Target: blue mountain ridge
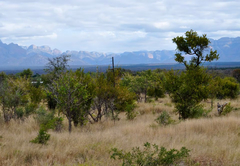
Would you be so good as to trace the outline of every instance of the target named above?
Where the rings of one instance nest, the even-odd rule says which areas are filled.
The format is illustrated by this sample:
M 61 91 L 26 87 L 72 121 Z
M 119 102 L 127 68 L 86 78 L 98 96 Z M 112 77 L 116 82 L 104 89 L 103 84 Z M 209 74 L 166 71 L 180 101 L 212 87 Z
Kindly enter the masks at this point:
M 3 43 L 0 39 L 0 66 L 45 66 L 48 61 L 48 58 L 52 58 L 63 54 L 67 55 L 71 55 L 70 65 L 111 65 L 111 57 L 115 57 L 115 65 L 134 64 L 141 64 L 164 63 L 174 63 L 174 54 L 177 52 L 174 50 L 167 50 L 145 51 L 140 51 L 117 53 L 119 54 L 113 53 L 89 52 L 87 51 L 70 51 L 62 52 L 57 49 L 52 49 L 48 46 L 38 46 L 32 45 L 28 47 L 24 46 L 20 46 L 12 43 L 8 44 Z M 214 50 L 217 50 L 220 56 L 219 62 L 240 62 L 240 37 L 234 38 L 225 37 L 217 40 L 210 39 L 211 43 L 210 48 Z

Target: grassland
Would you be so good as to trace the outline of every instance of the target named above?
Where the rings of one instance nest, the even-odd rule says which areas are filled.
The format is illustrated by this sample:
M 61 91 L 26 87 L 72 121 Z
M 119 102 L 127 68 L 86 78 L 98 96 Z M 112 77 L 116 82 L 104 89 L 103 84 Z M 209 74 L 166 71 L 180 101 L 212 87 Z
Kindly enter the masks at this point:
M 224 166 L 240 166 L 240 100 L 215 101 L 213 110 L 208 118 L 193 119 L 184 121 L 179 121 L 177 115 L 173 112 L 174 106 L 167 97 L 154 103 L 139 103 L 136 109 L 138 116 L 132 121 L 126 120 L 124 114 L 120 114 L 120 121 L 114 122 L 109 119 L 96 124 L 87 124 L 86 126 L 74 128 L 71 134 L 68 133 L 66 120 L 62 133 L 57 133 L 50 130 L 51 137 L 47 145 L 39 145 L 28 142 L 38 135 L 39 126 L 33 117 L 29 117 L 23 121 L 12 121 L 8 124 L 4 124 L 2 116 L 0 123 L 0 165 L 6 166 L 37 165 L 47 166 L 50 165 L 58 165 L 107 166 L 114 166 L 121 165 L 120 161 L 110 159 L 110 152 L 111 148 L 116 147 L 120 149 L 129 150 L 137 146 L 141 147 L 146 142 L 154 143 L 160 146 L 164 146 L 168 149 L 172 148 L 179 149 L 184 146 L 191 150 L 190 155 L 190 160 L 199 165 Z M 169 112 L 172 117 L 176 123 L 165 127 L 158 125 L 154 120 L 164 110 Z M 217 116 L 216 106 L 217 102 L 230 102 L 234 109 L 228 116 L 221 117 Z M 206 101 L 202 103 L 208 108 L 210 107 L 210 102 Z M 187 161 L 184 165 L 188 165 Z

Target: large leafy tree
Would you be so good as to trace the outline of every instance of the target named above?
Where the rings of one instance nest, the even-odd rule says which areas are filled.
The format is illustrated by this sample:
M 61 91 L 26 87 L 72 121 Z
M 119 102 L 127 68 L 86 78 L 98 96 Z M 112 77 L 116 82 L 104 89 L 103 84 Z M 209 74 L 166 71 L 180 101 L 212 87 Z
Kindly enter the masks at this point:
M 49 57 L 48 60 L 49 62 L 47 63 L 45 71 L 47 74 L 41 76 L 43 81 L 43 84 L 48 87 L 48 85 L 52 84 L 53 81 L 58 79 L 64 71 L 65 72 L 66 72 L 69 66 L 68 65 L 68 61 L 70 61 L 70 55 L 63 55 L 50 59 Z M 46 98 L 47 98 L 48 106 L 51 109 L 55 109 L 57 104 L 56 102 L 49 93 L 47 93 Z
M 186 70 L 180 73 L 175 73 L 171 71 L 166 74 L 166 88 L 170 95 L 170 96 L 175 104 L 176 109 L 179 114 L 179 117 L 184 119 L 193 117 L 200 116 L 201 112 L 201 108 L 200 103 L 203 99 L 207 99 L 209 95 L 209 85 L 211 78 L 204 68 L 199 65 L 204 61 L 210 62 L 219 58 L 216 50 L 214 51 L 210 50 L 210 52 L 208 55 L 206 52 L 209 48 L 210 42 L 206 35 L 198 36 L 197 32 L 190 30 L 185 33 L 185 37 L 179 36 L 173 39 L 173 42 L 176 43 L 178 53 L 175 54 L 175 60 L 180 63 L 182 63 L 186 66 Z M 182 53 L 186 55 L 190 55 L 192 56 L 191 60 L 187 61 Z
M 72 128 L 72 123 L 75 112 L 76 111 L 80 110 L 77 108 L 85 107 L 89 100 L 90 95 L 86 86 L 86 85 L 81 82 L 81 76 L 72 71 L 68 71 L 60 74 L 57 80 L 54 80 L 50 86 L 49 84 L 49 92 L 54 99 L 57 103 L 57 106 L 60 112 L 64 114 L 67 117 L 69 125 L 69 132 L 71 132 Z
M 214 60 L 218 60 L 219 59 L 219 55 L 216 50 L 214 51 L 209 47 L 210 41 L 207 37 L 206 33 L 201 36 L 198 35 L 196 31 L 190 30 L 185 33 L 185 37 L 183 36 L 178 36 L 172 39 L 173 43 L 175 43 L 177 46 L 177 51 L 179 51 L 179 52 L 175 54 L 175 61 L 180 62 L 178 63 L 183 63 L 186 67 L 188 69 L 191 67 L 198 67 L 203 61 L 207 61 L 210 62 Z M 185 61 L 185 56 L 181 54 L 183 53 L 186 55 L 192 55 L 192 58 L 188 63 L 186 59 Z M 210 48 L 210 51 L 207 55 L 206 51 L 208 51 Z
M 203 99 L 207 99 L 209 95 L 208 86 L 209 82 L 211 79 L 210 75 L 207 74 L 205 69 L 199 67 L 194 70 L 187 70 L 186 72 L 176 73 L 178 72 L 172 70 L 166 73 L 166 82 L 165 86 L 167 91 L 169 92 L 170 96 L 175 104 L 175 107 L 178 113 L 180 118 L 184 119 L 196 117 L 199 114 L 196 109 L 199 105 L 200 103 Z

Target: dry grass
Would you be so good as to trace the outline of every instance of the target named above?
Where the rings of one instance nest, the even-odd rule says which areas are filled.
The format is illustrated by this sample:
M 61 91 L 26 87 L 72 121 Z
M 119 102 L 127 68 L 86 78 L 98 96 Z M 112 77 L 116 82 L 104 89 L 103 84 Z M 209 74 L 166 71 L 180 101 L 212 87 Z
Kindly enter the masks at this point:
M 37 124 L 33 118 L 29 118 L 22 122 L 11 121 L 10 124 L 4 124 L 2 119 L 0 123 L 0 165 L 11 165 L 15 166 L 26 165 L 82 165 L 86 166 L 89 165 L 110 166 L 121 165 L 121 162 L 112 160 L 109 153 L 111 148 L 115 147 L 126 150 L 131 150 L 132 147 L 141 146 L 146 142 L 154 143 L 160 146 L 179 149 L 183 146 L 191 150 L 191 154 L 190 158 L 201 165 L 236 165 L 240 165 L 240 112 L 238 109 L 240 106 L 238 100 L 231 101 L 231 105 L 237 109 L 229 115 L 225 117 L 217 117 L 213 111 L 211 118 L 194 119 L 180 122 L 176 124 L 165 127 L 157 126 L 154 120 L 161 111 L 165 110 L 170 112 L 171 116 L 178 117 L 172 112 L 174 107 L 171 103 L 169 98 L 164 98 L 154 103 L 146 104 L 140 103 L 136 111 L 141 112 L 134 121 L 127 121 L 123 115 L 121 115 L 121 120 L 115 123 L 109 120 L 101 123 L 86 126 L 82 128 L 73 128 L 73 132 L 69 134 L 66 127 L 62 133 L 56 133 L 50 130 L 51 138 L 47 145 L 39 145 L 28 142 L 36 137 L 39 129 Z M 204 102 L 207 107 L 211 103 Z M 215 101 L 215 105 L 219 101 Z

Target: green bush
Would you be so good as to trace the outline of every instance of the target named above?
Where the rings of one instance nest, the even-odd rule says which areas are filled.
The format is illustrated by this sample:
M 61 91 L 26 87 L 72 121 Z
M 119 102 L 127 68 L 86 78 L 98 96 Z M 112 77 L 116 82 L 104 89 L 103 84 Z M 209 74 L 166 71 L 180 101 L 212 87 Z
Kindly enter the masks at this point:
M 173 122 L 173 121 L 170 116 L 168 112 L 167 111 L 163 111 L 157 119 L 155 119 L 155 123 L 156 122 L 160 125 L 164 125 L 165 126 Z
M 116 158 L 120 160 L 122 160 L 122 166 L 136 166 L 134 165 L 143 166 L 166 166 L 179 163 L 182 159 L 189 156 L 189 154 L 190 150 L 189 150 L 184 147 L 183 147 L 179 150 L 174 149 L 170 149 L 169 151 L 164 147 L 159 148 L 158 146 L 154 144 L 151 146 L 152 145 L 148 142 L 144 144 L 144 149 L 141 151 L 139 147 L 132 148 L 132 152 L 125 152 L 122 150 L 118 150 L 117 148 L 113 148 L 111 151 L 112 153 L 111 158 L 115 160 Z
M 207 117 L 208 115 L 212 110 L 208 110 L 204 109 L 203 105 L 199 104 L 200 105 L 197 105 L 190 110 L 191 113 L 190 116 L 191 114 L 190 118 L 194 118 Z
M 52 111 L 47 111 L 42 105 L 41 107 L 37 109 L 35 118 L 39 124 L 44 125 L 50 124 L 48 123 L 53 120 L 51 119 L 54 119 L 54 112 Z
M 34 139 L 29 142 L 40 144 L 46 144 L 47 142 L 50 138 L 50 134 L 48 134 L 46 129 L 43 127 L 41 127 L 39 131 L 38 136 Z
M 130 105 L 130 104 L 126 106 L 126 114 L 127 120 L 133 120 L 137 115 L 137 114 L 134 110 L 135 107 L 137 107 L 133 104 Z
M 231 103 L 228 103 L 223 110 L 224 111 L 220 114 L 222 115 L 226 115 L 230 113 L 231 111 L 232 113 L 233 107 L 232 108 Z
M 63 124 L 63 118 L 61 117 L 55 117 L 52 122 L 53 122 L 53 126 L 55 129 L 55 131 L 60 132 L 62 130 Z
M 25 108 L 25 112 L 26 116 L 28 116 L 35 112 L 35 111 L 37 107 L 37 105 L 33 103 L 30 103 L 26 105 Z
M 15 114 L 17 119 L 22 119 L 24 115 L 24 109 L 22 107 L 18 107 L 17 109 L 16 107 Z
M 41 144 L 46 144 L 47 142 L 50 138 L 50 134 L 49 134 L 46 132 L 50 129 L 55 129 L 55 131 L 60 132 L 62 128 L 63 118 L 61 117 L 54 117 L 54 112 L 49 112 L 45 109 L 42 107 L 40 107 L 37 111 L 36 119 L 40 125 L 40 129 L 38 135 L 35 139 L 34 139 L 29 142 Z

